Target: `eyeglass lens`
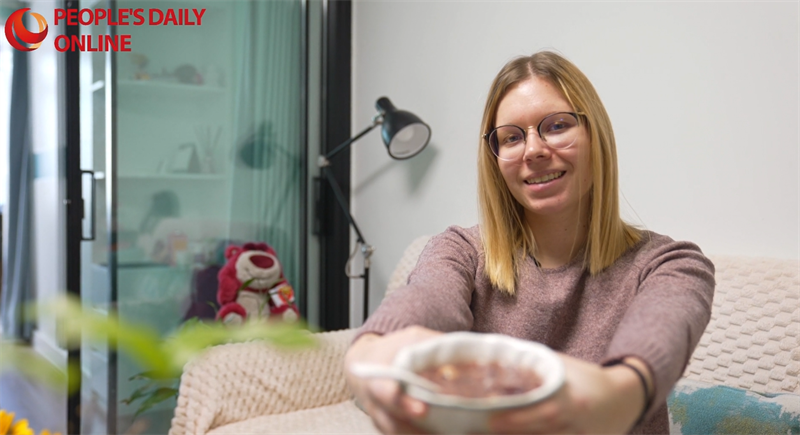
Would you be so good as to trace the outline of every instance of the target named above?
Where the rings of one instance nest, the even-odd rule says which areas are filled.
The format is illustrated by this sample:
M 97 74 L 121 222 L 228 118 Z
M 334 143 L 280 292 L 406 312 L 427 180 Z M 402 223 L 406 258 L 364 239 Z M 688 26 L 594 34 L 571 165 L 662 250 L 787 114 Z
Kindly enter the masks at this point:
M 574 143 L 579 133 L 579 124 L 575 116 L 569 113 L 556 113 L 543 119 L 539 126 L 538 132 L 542 140 L 551 148 L 562 149 L 569 147 Z M 493 152 L 498 158 L 505 160 L 518 160 L 524 153 L 527 135 L 523 128 L 513 125 L 506 125 L 494 129 L 490 134 L 488 139 Z

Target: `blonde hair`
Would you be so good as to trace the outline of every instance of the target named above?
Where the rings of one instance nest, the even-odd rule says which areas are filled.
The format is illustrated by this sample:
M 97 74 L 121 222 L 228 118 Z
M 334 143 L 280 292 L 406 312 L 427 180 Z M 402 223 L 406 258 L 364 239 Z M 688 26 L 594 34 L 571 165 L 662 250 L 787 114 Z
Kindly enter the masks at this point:
M 574 64 L 554 52 L 542 51 L 529 56 L 516 58 L 507 63 L 496 76 L 491 86 L 485 107 L 481 128 L 481 135 L 490 132 L 494 126 L 498 105 L 511 87 L 533 77 L 547 80 L 561 91 L 575 112 L 581 112 L 590 138 L 590 154 L 592 173 L 591 204 L 589 212 L 589 225 L 583 262 L 593 276 L 612 264 L 628 249 L 641 239 L 641 231 L 621 220 L 619 209 L 617 157 L 612 125 L 607 113 L 596 91 L 588 79 Z M 478 163 L 479 187 L 478 192 L 481 211 L 481 234 L 485 255 L 485 272 L 494 286 L 510 294 L 514 294 L 518 267 L 527 255 L 533 255 L 535 251 L 535 240 L 525 221 L 523 206 L 512 196 L 498 167 L 497 159 L 484 139 L 481 139 Z

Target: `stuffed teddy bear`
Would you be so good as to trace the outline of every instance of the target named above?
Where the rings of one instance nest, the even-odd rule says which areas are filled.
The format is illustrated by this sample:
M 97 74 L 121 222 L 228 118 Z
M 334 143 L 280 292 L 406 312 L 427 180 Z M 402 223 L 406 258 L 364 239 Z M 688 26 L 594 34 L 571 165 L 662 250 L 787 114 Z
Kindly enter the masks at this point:
M 294 301 L 294 291 L 285 278 L 281 265 L 273 248 L 265 243 L 247 243 L 242 246 L 231 245 L 225 250 L 226 263 L 218 274 L 219 285 L 217 295 L 220 308 L 216 318 L 227 324 L 240 324 L 250 317 L 274 319 L 292 321 L 299 318 L 299 312 Z

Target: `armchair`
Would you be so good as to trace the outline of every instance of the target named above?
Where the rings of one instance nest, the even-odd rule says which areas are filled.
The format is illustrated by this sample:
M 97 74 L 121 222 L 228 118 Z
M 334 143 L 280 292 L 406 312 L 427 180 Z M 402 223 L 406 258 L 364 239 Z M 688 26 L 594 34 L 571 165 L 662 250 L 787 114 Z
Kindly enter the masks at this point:
M 694 433 L 800 433 L 800 262 L 793 260 L 723 256 L 711 256 L 716 268 L 717 285 L 711 320 L 681 379 L 668 399 L 671 434 Z M 342 373 L 343 358 L 356 331 L 348 329 L 317 334 L 319 347 L 291 353 L 283 353 L 258 342 L 231 344 L 214 347 L 185 367 L 170 435 L 312 433 L 378 434 L 368 416 L 355 406 Z M 421 237 L 410 243 L 390 279 L 386 294 L 405 283 L 429 237 Z
M 368 416 L 355 406 L 342 373 L 344 356 L 356 332 L 355 328 L 315 334 L 319 344 L 316 348 L 284 353 L 259 342 L 238 343 L 216 346 L 185 366 L 177 404 L 169 435 L 231 434 L 320 433 L 375 434 L 379 433 Z M 405 283 L 429 237 L 425 236 L 416 239 L 408 246 L 390 278 L 386 294 Z

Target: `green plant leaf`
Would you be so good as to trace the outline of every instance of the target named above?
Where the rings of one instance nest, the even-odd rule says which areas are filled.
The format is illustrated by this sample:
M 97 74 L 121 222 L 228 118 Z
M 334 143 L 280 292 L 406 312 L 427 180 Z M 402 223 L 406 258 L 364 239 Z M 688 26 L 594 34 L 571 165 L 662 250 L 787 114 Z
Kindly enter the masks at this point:
M 242 283 L 242 284 L 237 290 L 237 294 L 248 287 L 255 279 L 256 278 L 252 278 L 248 280 Z
M 65 371 L 60 370 L 30 347 L 10 342 L 0 342 L 0 373 L 13 369 L 18 371 L 28 378 L 42 383 L 53 390 L 59 390 L 66 385 L 68 392 L 74 393 L 77 389 L 80 371 L 75 364 L 69 364 Z
M 199 322 L 199 318 L 195 316 L 185 320 L 185 321 L 173 329 L 175 330 L 180 329 L 186 327 L 192 327 L 196 326 Z
M 98 310 L 84 309 L 77 298 L 69 296 L 56 298 L 42 306 L 41 310 L 43 314 L 54 317 L 64 332 L 68 348 L 73 349 L 79 347 L 81 338 L 91 341 L 108 341 L 110 346 L 123 350 L 138 364 L 168 377 L 171 365 L 168 357 L 160 346 L 161 340 L 157 331 L 146 325 L 136 325 L 119 320 L 116 316 L 110 313 L 106 314 Z M 35 307 L 29 307 L 28 311 L 37 311 Z
M 159 373 L 151 370 L 152 371 L 147 371 L 138 373 L 132 376 L 128 379 L 129 381 L 140 380 L 151 380 L 158 379 L 158 377 Z
M 259 340 L 282 349 L 288 349 L 313 346 L 316 342 L 306 324 L 299 322 L 275 322 L 253 319 L 237 326 L 226 325 L 220 322 L 204 322 L 197 318 L 190 319 L 165 338 L 161 338 L 157 332 L 149 326 L 120 321 L 113 315 L 97 309 L 85 309 L 75 297 L 61 297 L 43 305 L 41 312 L 56 319 L 65 337 L 68 350 L 78 348 L 82 342 L 107 342 L 110 348 L 126 354 L 144 370 L 128 380 L 148 381 L 149 387 L 164 386 L 148 393 L 145 387 L 127 399 L 128 403 L 147 397 L 144 403 L 151 403 L 144 410 L 165 399 L 157 400 L 171 390 L 167 385 L 176 385 L 186 363 L 211 346 L 226 343 Z M 62 387 L 67 377 L 31 350 L 7 343 L 0 343 L 0 371 L 12 367 L 53 385 L 58 384 Z M 77 380 L 80 376 L 80 367 L 68 366 L 69 380 Z M 26 309 L 31 313 L 37 309 L 29 305 Z M 76 384 L 72 384 L 69 391 L 74 393 Z M 252 280 L 242 284 L 245 288 Z
M 153 393 L 147 391 L 152 385 L 152 383 L 148 383 L 148 384 L 144 386 L 139 388 L 132 393 L 131 396 L 126 399 L 123 399 L 119 402 L 129 405 L 133 402 L 143 397 L 145 397 Z
M 205 324 L 201 327 L 182 328 L 164 341 L 165 349 L 169 349 L 173 364 L 173 370 L 180 374 L 184 365 L 210 346 L 226 343 L 254 340 L 263 340 L 270 344 L 285 349 L 314 346 L 316 342 L 314 338 L 301 322 L 267 322 L 255 320 L 246 322 L 241 325 L 231 326 L 220 323 Z
M 135 413 L 134 418 L 138 417 L 140 415 L 157 404 L 169 399 L 177 395 L 179 389 L 163 387 L 156 390 L 152 392 L 148 398 L 142 403 Z
M 219 306 L 218 306 L 212 302 L 211 301 L 207 301 L 206 303 L 213 308 L 215 313 L 215 318 L 216 316 L 216 315 L 219 311 Z

